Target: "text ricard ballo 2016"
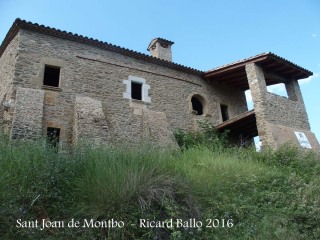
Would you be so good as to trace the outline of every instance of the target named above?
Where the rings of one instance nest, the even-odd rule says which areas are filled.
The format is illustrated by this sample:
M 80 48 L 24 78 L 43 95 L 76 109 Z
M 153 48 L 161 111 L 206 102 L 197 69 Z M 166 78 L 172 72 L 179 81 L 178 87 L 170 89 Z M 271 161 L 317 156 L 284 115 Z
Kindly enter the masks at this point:
M 35 228 L 40 230 L 56 228 L 122 228 L 126 227 L 126 223 L 120 220 L 116 220 L 112 218 L 98 221 L 94 219 L 86 219 L 78 220 L 72 219 L 68 221 L 63 220 L 57 221 L 58 220 L 53 221 L 48 219 L 35 220 L 31 221 L 27 221 L 20 219 L 16 219 L 16 228 Z M 194 218 L 188 219 L 169 219 L 162 221 L 153 220 L 147 219 L 139 219 L 137 223 L 138 227 L 143 228 L 169 228 L 167 229 L 177 228 L 232 228 L 234 225 L 233 219 L 214 219 L 198 220 Z

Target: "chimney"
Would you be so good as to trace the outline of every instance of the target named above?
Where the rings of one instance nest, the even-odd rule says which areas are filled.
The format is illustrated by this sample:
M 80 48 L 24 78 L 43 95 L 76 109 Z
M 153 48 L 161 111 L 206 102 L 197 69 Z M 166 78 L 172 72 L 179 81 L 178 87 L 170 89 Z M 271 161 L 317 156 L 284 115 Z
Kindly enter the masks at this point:
M 172 56 L 171 45 L 175 44 L 174 43 L 174 42 L 161 38 L 156 38 L 152 40 L 151 41 L 147 49 L 151 54 L 154 58 L 155 57 L 171 62 L 172 62 Z

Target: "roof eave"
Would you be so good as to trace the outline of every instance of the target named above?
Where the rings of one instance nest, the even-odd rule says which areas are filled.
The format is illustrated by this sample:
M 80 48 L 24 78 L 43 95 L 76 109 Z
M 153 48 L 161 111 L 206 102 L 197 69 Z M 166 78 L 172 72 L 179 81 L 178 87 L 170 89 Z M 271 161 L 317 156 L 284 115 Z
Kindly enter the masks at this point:
M 53 28 L 48 27 L 34 23 L 28 22 L 17 18 L 14 22 L 7 34 L 0 47 L 0 58 L 11 41 L 16 35 L 20 29 L 24 29 L 37 32 L 48 35 L 77 42 L 84 44 L 90 45 L 96 47 L 106 50 L 114 52 L 131 57 L 148 62 L 170 68 L 172 69 L 199 76 L 202 76 L 203 72 L 199 70 L 188 67 L 151 56 L 125 48 L 91 38 L 69 32 L 63 31 Z
M 234 70 L 238 68 L 243 67 L 247 64 L 252 63 L 259 63 L 271 58 L 275 60 L 291 66 L 292 67 L 304 73 L 303 79 L 304 78 L 313 75 L 313 73 L 312 72 L 297 65 L 289 61 L 270 52 L 262 54 L 261 54 L 242 60 L 229 64 L 220 67 L 204 72 L 204 77 L 206 78 L 215 76 L 224 72 Z

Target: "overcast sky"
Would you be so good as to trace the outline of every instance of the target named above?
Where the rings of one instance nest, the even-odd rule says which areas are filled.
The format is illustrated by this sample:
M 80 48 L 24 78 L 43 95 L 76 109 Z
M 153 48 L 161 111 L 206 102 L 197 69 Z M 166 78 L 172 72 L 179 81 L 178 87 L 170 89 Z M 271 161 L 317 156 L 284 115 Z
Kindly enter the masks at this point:
M 0 41 L 2 41 L 15 19 L 18 18 L 94 38 L 137 51 L 148 54 L 146 49 L 151 39 L 157 37 L 161 37 L 176 42 L 173 46 L 173 61 L 181 64 L 201 70 L 206 70 L 264 52 L 272 52 L 299 65 L 313 72 L 313 76 L 308 79 L 300 81 L 302 92 L 306 106 L 312 130 L 320 140 L 320 0 L 231 0 L 227 1 L 201 0 L 107 0 L 103 1 L 63 0 L 48 1 L 42 0 L 0 0 Z M 280 87 L 273 87 L 274 93 L 283 94 L 284 90 Z

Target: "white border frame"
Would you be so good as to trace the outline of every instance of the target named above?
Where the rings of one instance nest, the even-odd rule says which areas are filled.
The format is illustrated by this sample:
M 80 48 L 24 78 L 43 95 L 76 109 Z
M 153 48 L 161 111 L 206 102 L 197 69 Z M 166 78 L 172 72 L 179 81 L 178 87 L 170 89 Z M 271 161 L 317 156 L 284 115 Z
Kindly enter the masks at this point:
M 141 101 L 143 101 L 147 103 L 151 103 L 151 97 L 149 97 L 149 93 L 150 85 L 146 84 L 146 80 L 143 78 L 138 77 L 130 75 L 128 76 L 128 80 L 123 80 L 123 82 L 126 86 L 126 92 L 123 93 L 123 98 L 132 100 L 131 93 L 131 82 L 139 83 L 142 84 L 142 97 Z

